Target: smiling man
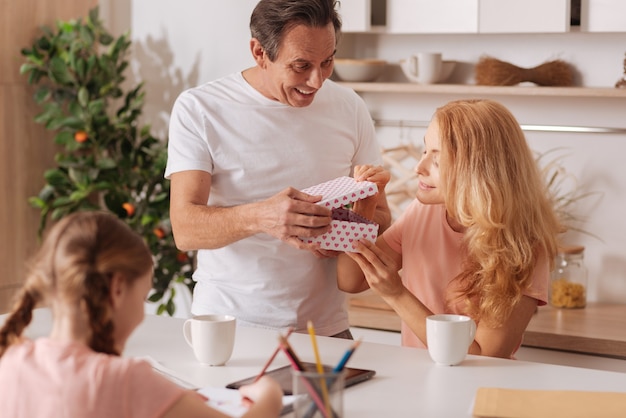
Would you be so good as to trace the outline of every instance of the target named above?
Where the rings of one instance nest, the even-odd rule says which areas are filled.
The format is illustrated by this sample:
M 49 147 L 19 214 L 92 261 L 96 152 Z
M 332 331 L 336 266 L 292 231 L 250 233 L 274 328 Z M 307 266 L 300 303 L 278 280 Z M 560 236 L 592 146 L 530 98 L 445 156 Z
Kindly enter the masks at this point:
M 356 165 L 379 165 L 382 161 L 371 118 L 364 103 L 356 93 L 329 80 L 341 25 L 334 0 L 261 0 L 252 12 L 250 50 L 255 61 L 255 66 L 184 92 L 177 99 L 171 115 L 166 177 L 171 179 L 171 219 L 176 245 L 183 250 L 198 250 L 198 264 L 194 276 L 193 314 L 218 313 L 235 315 L 241 325 L 278 329 L 294 327 L 297 332 L 306 332 L 307 320 L 312 320 L 319 335 L 350 337 L 344 295 L 336 286 L 336 253 L 319 249 L 318 244 L 305 244 L 297 237 L 315 237 L 330 229 L 330 211 L 316 204 L 322 196 L 310 196 L 298 190 L 338 177 L 352 175 Z M 385 230 L 392 218 L 383 195 L 373 220 Z

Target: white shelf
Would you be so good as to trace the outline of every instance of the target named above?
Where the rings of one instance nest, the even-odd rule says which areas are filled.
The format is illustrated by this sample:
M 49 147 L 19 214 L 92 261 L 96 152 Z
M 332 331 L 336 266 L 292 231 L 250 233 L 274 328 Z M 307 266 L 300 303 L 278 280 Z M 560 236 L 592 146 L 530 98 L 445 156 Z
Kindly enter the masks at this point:
M 368 82 L 339 82 L 339 84 L 349 87 L 358 92 L 369 93 L 391 93 L 414 94 L 442 94 L 465 95 L 512 96 L 557 97 L 592 98 L 609 98 L 626 99 L 626 89 L 607 87 L 553 87 L 531 86 L 485 86 L 458 84 L 438 84 L 424 85 L 398 82 L 392 83 Z

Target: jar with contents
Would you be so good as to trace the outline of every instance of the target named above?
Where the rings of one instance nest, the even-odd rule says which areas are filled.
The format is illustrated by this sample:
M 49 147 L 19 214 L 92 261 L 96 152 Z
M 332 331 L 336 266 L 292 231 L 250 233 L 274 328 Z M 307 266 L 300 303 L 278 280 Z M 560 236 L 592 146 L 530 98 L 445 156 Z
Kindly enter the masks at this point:
M 586 305 L 586 295 L 588 274 L 584 262 L 584 246 L 568 246 L 566 247 L 559 247 L 559 252 L 556 257 L 554 270 L 552 271 L 549 290 L 549 301 L 552 306 L 560 308 L 584 308 Z

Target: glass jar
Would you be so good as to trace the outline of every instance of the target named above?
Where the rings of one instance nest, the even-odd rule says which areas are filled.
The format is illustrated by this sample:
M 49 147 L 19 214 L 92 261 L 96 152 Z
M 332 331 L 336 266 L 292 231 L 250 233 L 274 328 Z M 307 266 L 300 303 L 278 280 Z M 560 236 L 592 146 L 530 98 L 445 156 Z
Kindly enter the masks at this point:
M 556 257 L 555 263 L 555 267 L 551 274 L 549 290 L 549 301 L 552 306 L 559 308 L 584 308 L 586 305 L 586 296 L 588 273 L 584 263 L 584 246 L 568 246 L 566 247 L 559 247 L 559 252 Z

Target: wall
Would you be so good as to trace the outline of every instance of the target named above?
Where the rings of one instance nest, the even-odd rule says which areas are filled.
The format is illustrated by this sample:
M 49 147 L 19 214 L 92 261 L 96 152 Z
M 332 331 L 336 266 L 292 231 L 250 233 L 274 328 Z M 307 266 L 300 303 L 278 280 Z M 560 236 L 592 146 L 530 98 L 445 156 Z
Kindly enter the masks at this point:
M 27 86 L 26 77 L 19 74 L 19 67 L 24 62 L 20 53 L 21 48 L 28 47 L 38 34 L 40 25 L 52 26 L 57 19 L 68 19 L 85 15 L 89 9 L 95 5 L 97 1 L 65 0 L 61 2 L 52 2 L 44 0 L 0 1 L 0 171 L 0 189 L 2 193 L 2 207 L 0 214 L 0 313 L 7 311 L 13 294 L 21 284 L 25 273 L 24 263 L 38 248 L 37 232 L 39 221 L 39 212 L 29 206 L 27 198 L 36 195 L 43 185 L 43 171 L 53 163 L 54 149 L 50 134 L 34 122 L 33 118 L 40 110 L 32 99 L 33 90 Z
M 147 84 L 147 114 L 154 127 L 162 133 L 166 132 L 169 111 L 178 93 L 184 89 L 242 69 L 252 64 L 248 48 L 248 19 L 255 0 L 228 2 L 209 0 L 180 0 L 175 3 L 161 0 L 131 0 L 131 23 L 134 45 L 133 74 Z M 524 67 L 534 66 L 551 59 L 561 58 L 573 64 L 578 70 L 576 81 L 581 85 L 611 87 L 622 76 L 624 54 L 626 50 L 626 33 L 591 34 L 575 32 L 564 34 L 502 35 L 344 35 L 337 56 L 380 57 L 394 63 L 414 52 L 422 50 L 442 51 L 445 59 L 462 62 L 450 81 L 473 83 L 473 65 L 483 53 Z M 626 302 L 626 223 L 622 218 L 626 205 L 626 170 L 621 157 L 626 154 L 626 135 L 606 135 L 529 133 L 528 138 L 533 148 L 540 152 L 563 146 L 565 168 L 578 179 L 580 190 L 597 191 L 602 195 L 586 200 L 579 211 L 590 218 L 583 227 L 599 236 L 601 240 L 578 234 L 570 234 L 569 240 L 586 246 L 586 261 L 590 271 L 590 300 Z M 522 124 L 626 127 L 626 100 L 594 98 L 582 99 L 542 97 L 494 96 L 509 107 Z M 428 121 L 435 107 L 458 97 L 453 95 L 363 94 L 374 117 L 395 120 Z M 422 142 L 423 129 L 380 128 L 379 132 L 382 145 L 390 145 L 402 141 Z M 386 77 L 400 81 L 402 76 L 397 66 L 391 65 Z M 115 5 L 122 0 L 108 2 Z

